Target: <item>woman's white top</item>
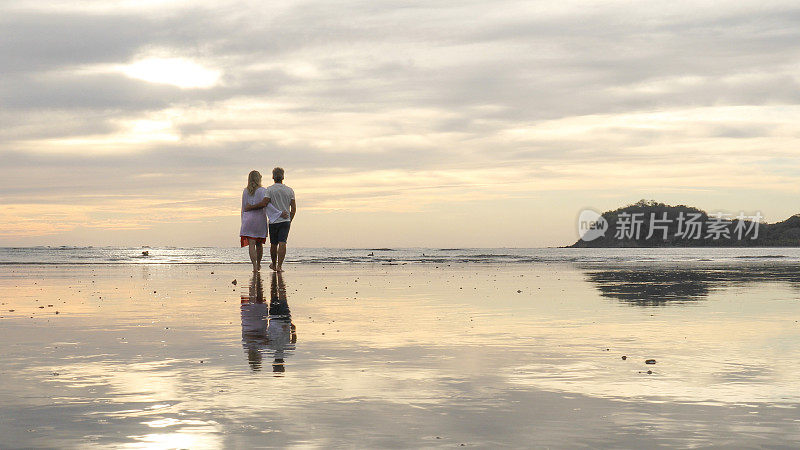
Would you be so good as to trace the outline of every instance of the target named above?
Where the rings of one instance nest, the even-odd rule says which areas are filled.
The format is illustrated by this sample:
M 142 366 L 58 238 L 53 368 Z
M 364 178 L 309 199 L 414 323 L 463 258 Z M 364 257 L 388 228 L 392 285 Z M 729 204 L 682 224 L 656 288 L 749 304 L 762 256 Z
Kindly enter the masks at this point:
M 241 223 L 240 236 L 245 236 L 255 238 L 267 238 L 267 221 L 266 208 L 259 209 L 248 211 L 244 209 L 246 205 L 253 205 L 262 201 L 266 198 L 267 190 L 263 187 L 258 187 L 255 191 L 253 195 L 250 195 L 247 189 L 244 189 L 242 198 Z

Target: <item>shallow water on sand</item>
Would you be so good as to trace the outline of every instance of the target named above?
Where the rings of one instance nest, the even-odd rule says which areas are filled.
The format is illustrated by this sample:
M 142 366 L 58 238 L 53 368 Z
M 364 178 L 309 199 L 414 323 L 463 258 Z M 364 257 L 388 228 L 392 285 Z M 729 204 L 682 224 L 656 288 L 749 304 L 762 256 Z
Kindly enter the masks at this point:
M 0 447 L 60 447 L 91 446 L 187 448 L 312 446 L 405 447 L 658 446 L 796 446 L 800 441 L 800 322 L 800 272 L 795 264 L 751 263 L 733 264 L 591 264 L 348 266 L 293 266 L 280 278 L 266 271 L 257 277 L 240 265 L 80 266 L 0 267 Z

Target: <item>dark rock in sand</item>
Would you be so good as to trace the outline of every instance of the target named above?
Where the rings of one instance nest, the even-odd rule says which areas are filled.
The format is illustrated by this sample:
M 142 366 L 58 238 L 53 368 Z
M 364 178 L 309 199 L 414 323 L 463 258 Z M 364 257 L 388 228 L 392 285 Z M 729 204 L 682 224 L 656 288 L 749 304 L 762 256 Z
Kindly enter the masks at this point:
M 233 285 L 237 285 L 237 281 L 235 278 L 232 282 Z
M 656 364 L 656 360 L 654 359 L 649 359 L 644 362 L 647 364 Z
M 621 358 L 622 360 L 626 360 L 627 358 L 628 357 L 623 355 Z

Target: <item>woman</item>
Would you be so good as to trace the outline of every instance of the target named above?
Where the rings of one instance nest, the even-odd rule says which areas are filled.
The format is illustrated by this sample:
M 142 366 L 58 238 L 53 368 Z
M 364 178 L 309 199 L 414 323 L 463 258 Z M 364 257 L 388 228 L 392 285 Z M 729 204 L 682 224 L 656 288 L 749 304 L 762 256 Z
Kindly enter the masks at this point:
M 253 170 L 249 173 L 247 187 L 243 190 L 242 200 L 241 217 L 240 240 L 241 247 L 249 246 L 249 254 L 253 267 L 254 272 L 260 270 L 261 262 L 263 254 L 263 244 L 265 243 L 267 235 L 267 222 L 266 209 L 264 208 L 245 211 L 246 206 L 256 204 L 264 200 L 266 196 L 266 189 L 261 186 L 262 176 L 258 171 Z

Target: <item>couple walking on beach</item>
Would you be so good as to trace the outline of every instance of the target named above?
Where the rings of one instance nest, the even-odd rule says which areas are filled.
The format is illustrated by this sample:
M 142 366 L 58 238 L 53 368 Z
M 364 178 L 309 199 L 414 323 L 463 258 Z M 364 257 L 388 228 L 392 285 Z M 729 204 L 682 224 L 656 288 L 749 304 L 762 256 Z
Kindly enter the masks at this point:
M 272 172 L 274 183 L 266 189 L 261 185 L 262 177 L 260 173 L 254 170 L 249 173 L 247 187 L 243 190 L 242 201 L 240 239 L 241 247 L 249 246 L 249 255 L 255 272 L 260 270 L 263 253 L 263 246 L 268 235 L 270 239 L 270 251 L 271 263 L 269 268 L 277 272 L 281 272 L 286 253 L 286 246 L 291 223 L 296 213 L 295 195 L 293 189 L 283 184 L 284 176 L 284 169 L 280 167 L 275 167 Z

